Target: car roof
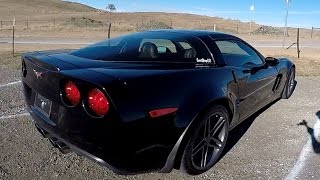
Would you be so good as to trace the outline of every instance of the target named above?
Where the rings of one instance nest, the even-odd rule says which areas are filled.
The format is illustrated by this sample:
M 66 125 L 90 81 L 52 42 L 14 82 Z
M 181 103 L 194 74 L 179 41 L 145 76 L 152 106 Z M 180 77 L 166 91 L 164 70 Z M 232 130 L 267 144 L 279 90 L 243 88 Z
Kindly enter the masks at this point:
M 206 35 L 210 35 L 213 39 L 217 40 L 222 39 L 239 39 L 238 37 L 228 34 L 220 32 L 204 30 L 196 30 L 178 29 L 162 29 L 158 30 L 145 31 L 147 34 L 147 32 L 160 33 L 169 34 L 173 33 L 181 35 L 190 36 L 197 36 L 197 37 Z

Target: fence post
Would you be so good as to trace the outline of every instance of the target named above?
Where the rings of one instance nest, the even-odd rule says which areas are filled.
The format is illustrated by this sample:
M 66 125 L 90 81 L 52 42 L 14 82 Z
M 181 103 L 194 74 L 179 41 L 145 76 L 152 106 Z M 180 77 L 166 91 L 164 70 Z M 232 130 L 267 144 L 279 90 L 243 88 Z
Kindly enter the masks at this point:
M 0 23 L 1 25 L 1 29 L 3 27 L 3 23 L 1 19 Z
M 29 27 L 29 23 L 27 18 L 26 22 L 27 30 Z
M 85 25 L 87 29 L 88 26 L 88 22 L 86 18 Z
M 13 32 L 12 37 L 12 55 L 14 58 L 15 50 L 15 18 L 13 19 L 12 30 L 12 34 Z
M 312 26 L 311 34 L 311 38 L 313 38 L 313 31 L 314 27 Z
M 173 22 L 171 20 L 171 25 L 170 25 L 172 29 L 173 27 Z
M 109 23 L 108 34 L 108 39 L 110 39 L 111 29 L 111 27 L 112 23 Z
M 299 30 L 300 30 L 298 27 L 297 34 L 297 50 L 298 58 L 300 58 L 300 50 L 299 37 L 299 33 L 300 35 Z
M 216 24 L 214 24 L 214 31 L 216 31 Z

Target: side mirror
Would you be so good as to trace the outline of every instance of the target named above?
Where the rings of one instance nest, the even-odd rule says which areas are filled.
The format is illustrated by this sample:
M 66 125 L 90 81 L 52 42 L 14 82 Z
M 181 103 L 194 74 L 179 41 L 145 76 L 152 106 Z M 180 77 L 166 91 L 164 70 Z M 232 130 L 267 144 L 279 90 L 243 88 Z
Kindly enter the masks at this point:
M 275 66 L 279 64 L 279 60 L 273 57 L 268 57 L 265 59 L 266 65 L 272 66 Z

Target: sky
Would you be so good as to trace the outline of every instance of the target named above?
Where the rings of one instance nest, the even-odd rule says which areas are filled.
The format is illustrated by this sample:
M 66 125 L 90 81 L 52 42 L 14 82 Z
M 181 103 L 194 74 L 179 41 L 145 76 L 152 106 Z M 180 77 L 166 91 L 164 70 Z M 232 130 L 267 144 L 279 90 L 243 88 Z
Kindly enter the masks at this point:
M 214 16 L 226 18 L 237 19 L 249 23 L 250 19 L 259 24 L 270 25 L 280 27 L 284 26 L 286 11 L 286 0 L 207 0 L 157 0 L 159 1 L 151 0 L 131 0 L 133 1 L 125 0 L 67 0 L 69 1 L 82 3 L 99 9 L 104 9 L 109 4 L 114 4 L 116 7 L 118 12 L 174 12 L 189 13 L 210 16 Z M 320 27 L 320 0 L 292 0 L 289 7 L 288 26 L 293 27 L 301 27 L 305 28 Z M 253 4 L 254 8 L 251 7 Z

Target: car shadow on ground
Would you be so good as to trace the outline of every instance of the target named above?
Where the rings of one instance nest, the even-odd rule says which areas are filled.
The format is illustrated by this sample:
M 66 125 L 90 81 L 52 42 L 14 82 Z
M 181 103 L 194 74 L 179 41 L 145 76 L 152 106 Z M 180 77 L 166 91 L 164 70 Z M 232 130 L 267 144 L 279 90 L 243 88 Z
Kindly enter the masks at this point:
M 239 125 L 229 132 L 229 134 L 227 142 L 223 152 L 218 161 L 218 162 L 233 148 L 242 137 L 247 131 L 251 126 L 254 121 L 258 116 L 264 112 L 278 101 L 279 100 L 277 100 L 273 102 L 261 109 L 250 117 L 245 120 L 239 124 Z
M 319 154 L 320 152 L 320 144 L 316 137 L 315 132 L 314 134 L 314 129 L 310 127 L 309 126 L 306 120 L 304 120 L 298 124 L 297 125 L 301 126 L 305 126 L 307 128 L 307 132 L 308 132 L 311 138 L 312 144 L 313 149 L 316 154 Z M 316 114 L 318 117 L 317 121 L 320 121 L 320 112 L 319 110 Z M 316 122 L 316 123 L 320 123 L 320 122 Z M 317 127 L 316 124 L 315 127 Z M 318 129 L 319 130 L 320 132 L 320 129 Z M 319 136 L 318 138 L 320 138 Z

